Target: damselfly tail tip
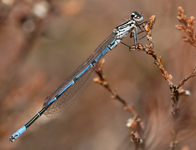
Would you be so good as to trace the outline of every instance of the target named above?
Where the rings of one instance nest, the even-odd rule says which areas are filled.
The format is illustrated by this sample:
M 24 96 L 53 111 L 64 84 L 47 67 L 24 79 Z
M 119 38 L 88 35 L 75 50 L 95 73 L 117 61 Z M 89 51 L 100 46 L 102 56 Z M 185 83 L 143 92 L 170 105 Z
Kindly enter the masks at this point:
M 10 137 L 10 141 L 13 142 L 21 135 L 17 132 L 15 133 Z
M 10 137 L 10 141 L 13 142 L 24 132 L 25 132 L 27 128 L 25 127 L 27 126 L 24 126 L 17 131 Z
M 16 141 L 14 140 L 16 139 L 12 136 L 14 135 L 12 135 L 9 140 L 12 142 Z

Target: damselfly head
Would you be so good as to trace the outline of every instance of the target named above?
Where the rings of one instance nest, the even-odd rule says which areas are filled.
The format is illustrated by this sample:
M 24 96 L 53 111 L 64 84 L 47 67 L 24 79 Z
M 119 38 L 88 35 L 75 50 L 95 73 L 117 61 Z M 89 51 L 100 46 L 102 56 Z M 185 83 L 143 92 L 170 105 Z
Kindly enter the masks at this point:
M 143 16 L 139 13 L 135 11 L 131 13 L 131 19 L 135 20 L 137 23 L 138 21 L 138 23 L 143 21 Z

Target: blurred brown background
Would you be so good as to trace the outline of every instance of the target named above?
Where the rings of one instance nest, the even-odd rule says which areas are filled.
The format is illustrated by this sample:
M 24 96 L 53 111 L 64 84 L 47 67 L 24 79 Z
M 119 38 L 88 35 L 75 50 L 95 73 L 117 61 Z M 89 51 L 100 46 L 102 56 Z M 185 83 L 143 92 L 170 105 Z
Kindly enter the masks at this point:
M 162 57 L 164 66 L 168 72 L 172 74 L 174 83 L 176 83 L 188 75 L 195 66 L 196 62 L 195 58 L 196 50 L 188 44 L 182 41 L 183 34 L 175 29 L 175 25 L 179 23 L 176 18 L 178 6 L 182 6 L 188 18 L 191 15 L 196 16 L 195 5 L 196 7 L 196 1 L 170 0 L 161 1 L 153 0 L 138 1 L 130 0 L 57 0 L 1 0 L 0 3 L 0 150 L 63 150 L 67 149 L 72 150 L 103 150 L 134 149 L 134 144 L 130 141 L 129 130 L 126 126 L 127 119 L 133 116 L 123 110 L 122 106 L 119 102 L 110 99 L 110 94 L 101 86 L 92 82 L 78 100 L 70 108 L 54 119 L 49 119 L 43 115 L 19 138 L 13 143 L 9 143 L 9 138 L 12 134 L 26 123 L 41 109 L 44 99 L 91 54 L 98 45 L 112 32 L 115 27 L 129 18 L 132 11 L 140 11 L 144 16 L 144 20 L 148 20 L 151 15 L 156 15 L 157 19 L 152 34 L 156 53 Z M 196 137 L 196 113 L 195 109 L 196 85 L 196 78 L 189 80 L 184 87 L 190 90 L 192 95 L 189 97 L 180 97 L 180 101 L 181 117 L 173 124 L 171 112 L 171 106 L 170 91 L 158 68 L 152 62 L 152 58 L 141 52 L 129 52 L 128 48 L 121 44 L 119 46 L 111 52 L 105 56 L 104 74 L 110 83 L 112 87 L 116 88 L 120 96 L 124 98 L 129 104 L 133 104 L 145 124 L 146 149 L 153 150 L 158 149 L 162 150 L 169 149 L 169 145 L 173 137 L 173 129 L 178 127 L 179 131 L 178 138 L 179 143 L 176 149 L 182 149 L 185 145 L 194 150 Z M 122 40 L 129 45 L 133 45 L 133 40 L 128 37 Z M 141 42 L 146 45 L 147 41 L 144 38 Z

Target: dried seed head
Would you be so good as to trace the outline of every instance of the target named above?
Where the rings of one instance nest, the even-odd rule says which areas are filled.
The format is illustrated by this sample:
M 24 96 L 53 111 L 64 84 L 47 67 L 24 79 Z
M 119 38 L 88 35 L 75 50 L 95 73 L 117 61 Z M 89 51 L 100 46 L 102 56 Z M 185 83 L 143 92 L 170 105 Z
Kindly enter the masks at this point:
M 190 37 L 192 33 L 190 29 L 189 30 L 187 27 L 186 32 Z
M 134 122 L 135 121 L 131 118 L 130 117 L 127 121 L 126 127 L 127 125 L 128 128 L 132 127 L 132 126 Z
M 182 31 L 186 32 L 185 31 L 187 30 L 183 27 L 185 26 L 179 25 L 174 26 L 179 30 Z
M 170 73 L 167 77 L 168 80 L 172 81 L 173 78 L 171 74 Z
M 144 48 L 145 47 L 141 44 L 139 44 L 138 47 L 138 49 L 143 50 Z
M 43 18 L 47 15 L 49 7 L 49 4 L 45 1 L 41 1 L 37 3 L 35 3 L 35 5 L 33 7 L 33 11 L 34 15 L 38 17 L 39 18 Z
M 102 66 L 105 62 L 105 59 L 103 58 L 99 61 Z
M 136 50 L 135 46 L 133 46 L 129 49 L 132 50 Z
M 184 11 L 182 7 L 180 6 L 178 7 L 178 11 L 180 14 L 184 14 Z
M 103 57 L 102 59 L 98 61 L 98 62 L 94 67 L 94 68 L 97 72 L 101 72 L 104 64 L 105 63 L 105 59 Z
M 101 78 L 96 77 L 98 78 L 94 78 L 93 81 L 96 83 L 102 84 L 103 82 L 103 81 L 99 79 Z
M 180 88 L 179 90 L 179 94 L 184 94 L 182 95 L 190 96 L 191 94 L 191 92 L 189 90 Z
M 152 17 L 150 18 L 148 23 L 144 28 L 146 32 L 150 32 L 156 19 L 155 15 L 152 15 L 154 16 L 150 16 Z
M 193 26 L 195 22 L 195 18 L 192 16 L 190 17 L 188 21 L 187 22 L 187 18 L 185 14 L 184 15 L 184 11 L 181 6 L 180 8 L 179 6 L 178 11 L 178 18 L 177 16 L 178 20 L 184 25 L 176 25 L 175 27 L 179 30 L 184 32 L 189 36 L 187 37 L 183 37 L 183 39 L 184 41 L 189 43 L 193 46 L 196 47 L 196 32 L 194 35 L 194 30 Z
M 192 16 L 191 16 L 188 21 L 188 24 L 192 26 L 193 26 L 195 22 L 195 18 Z
M 181 25 L 177 25 L 175 26 L 178 30 L 182 31 L 183 30 L 183 26 Z
M 183 40 L 186 42 L 190 42 L 190 39 L 187 37 L 183 37 Z
M 150 42 L 152 42 L 152 37 L 148 37 L 150 36 L 147 37 Z
M 177 19 L 181 22 L 183 22 L 183 18 L 181 16 L 177 16 Z
M 139 141 L 140 139 L 140 144 L 142 144 L 144 142 L 143 139 L 140 138 Z
M 155 15 L 154 15 L 152 16 L 151 17 L 149 22 L 150 24 L 149 25 L 151 29 L 156 19 Z

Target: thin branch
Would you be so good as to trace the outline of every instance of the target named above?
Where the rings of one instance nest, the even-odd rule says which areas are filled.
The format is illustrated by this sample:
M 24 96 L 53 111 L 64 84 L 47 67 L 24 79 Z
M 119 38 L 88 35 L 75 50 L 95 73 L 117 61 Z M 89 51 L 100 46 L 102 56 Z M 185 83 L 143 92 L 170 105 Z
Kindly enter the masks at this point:
M 103 74 L 103 71 L 102 71 L 104 63 L 105 63 L 105 60 L 103 59 L 101 59 L 95 69 L 96 72 L 98 76 L 97 78 L 94 78 L 94 82 L 97 83 L 98 83 L 108 90 L 111 94 L 112 95 L 112 99 L 116 99 L 117 100 L 123 105 L 124 109 L 125 110 L 130 112 L 135 115 L 138 114 L 135 111 L 134 107 L 132 106 L 129 108 L 127 103 L 120 97 L 116 90 L 112 90 L 108 82 L 105 78 Z
M 137 45 L 137 49 L 139 49 L 142 51 L 146 52 L 146 54 L 151 55 L 153 58 L 154 59 L 153 62 L 160 70 L 164 78 L 168 83 L 168 85 L 172 93 L 171 94 L 171 98 L 173 102 L 172 106 L 173 110 L 172 113 L 174 118 L 177 118 L 179 114 L 180 110 L 178 107 L 178 104 L 179 96 L 184 94 L 185 95 L 190 95 L 190 92 L 187 90 L 181 88 L 182 85 L 189 79 L 195 76 L 196 74 L 195 68 L 187 77 L 186 77 L 182 80 L 176 85 L 172 82 L 173 77 L 172 76 L 172 75 L 168 73 L 164 67 L 163 68 L 161 57 L 158 57 L 154 50 L 153 51 L 154 45 L 152 39 L 151 33 L 152 33 L 151 31 L 153 27 L 154 23 L 156 19 L 155 16 L 152 16 L 149 21 L 145 28 L 144 28 L 147 34 L 147 39 L 149 42 L 149 43 L 146 47 L 141 44 L 139 44 Z M 135 46 L 133 46 L 129 49 L 131 50 L 135 50 Z M 185 22 L 186 18 L 185 20 L 182 20 L 182 22 Z
M 139 116 L 135 110 L 134 106 L 133 105 L 129 106 L 128 105 L 119 95 L 116 90 L 112 90 L 108 82 L 105 78 L 103 74 L 103 73 L 102 69 L 105 62 L 103 58 L 102 61 L 101 59 L 95 69 L 96 73 L 97 73 L 98 77 L 93 80 L 95 81 L 93 82 L 98 83 L 105 88 L 111 93 L 113 99 L 115 99 L 120 102 L 123 106 L 125 111 L 131 112 L 133 115 L 133 117 L 128 119 L 127 122 L 126 126 L 129 128 L 130 132 L 131 139 L 132 141 L 135 145 L 135 149 L 138 150 L 140 146 L 141 147 L 144 147 L 144 139 L 142 137 L 143 132 L 144 128 L 144 125 L 142 121 L 139 117 Z

